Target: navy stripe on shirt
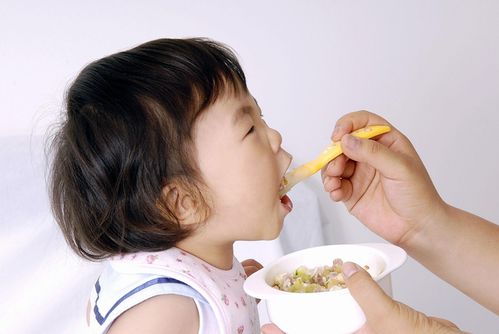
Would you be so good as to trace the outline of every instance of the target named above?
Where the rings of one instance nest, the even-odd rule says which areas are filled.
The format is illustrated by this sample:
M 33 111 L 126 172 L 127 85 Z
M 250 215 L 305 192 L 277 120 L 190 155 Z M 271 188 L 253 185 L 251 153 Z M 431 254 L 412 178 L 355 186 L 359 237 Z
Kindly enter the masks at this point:
M 166 277 L 161 277 L 152 279 L 138 286 L 127 293 L 118 300 L 116 302 L 110 309 L 105 316 L 102 316 L 98 308 L 97 303 L 99 299 L 99 294 L 101 290 L 101 287 L 98 279 L 95 285 L 95 289 L 97 293 L 97 297 L 95 302 L 94 311 L 95 317 L 98 323 L 101 325 L 104 323 L 114 309 L 122 302 L 127 298 L 144 289 L 153 285 L 159 284 L 170 283 L 175 283 L 184 285 L 188 286 L 187 284 L 181 281 L 172 278 Z

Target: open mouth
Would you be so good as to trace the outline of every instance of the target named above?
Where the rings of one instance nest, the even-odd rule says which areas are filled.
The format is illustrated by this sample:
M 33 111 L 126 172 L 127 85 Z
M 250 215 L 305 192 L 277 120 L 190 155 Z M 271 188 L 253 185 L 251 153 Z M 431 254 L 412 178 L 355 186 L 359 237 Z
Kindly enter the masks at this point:
M 283 195 L 280 199 L 281 204 L 290 212 L 293 208 L 293 204 L 291 200 L 287 195 Z
M 281 181 L 279 191 L 280 201 L 283 206 L 290 212 L 293 208 L 293 204 L 290 198 L 284 193 L 283 192 L 287 185 L 288 185 L 288 181 L 285 176 L 284 175 Z

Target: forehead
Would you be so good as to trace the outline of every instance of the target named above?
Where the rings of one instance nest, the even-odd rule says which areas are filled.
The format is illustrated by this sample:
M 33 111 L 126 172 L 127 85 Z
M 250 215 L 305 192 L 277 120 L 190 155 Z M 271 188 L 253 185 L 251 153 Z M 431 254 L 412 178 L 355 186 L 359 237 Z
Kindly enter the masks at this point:
M 242 93 L 240 94 L 225 94 L 221 96 L 200 115 L 198 119 L 198 123 L 219 123 L 227 125 L 237 125 L 237 124 L 245 113 L 252 112 L 257 106 L 253 97 L 248 93 Z

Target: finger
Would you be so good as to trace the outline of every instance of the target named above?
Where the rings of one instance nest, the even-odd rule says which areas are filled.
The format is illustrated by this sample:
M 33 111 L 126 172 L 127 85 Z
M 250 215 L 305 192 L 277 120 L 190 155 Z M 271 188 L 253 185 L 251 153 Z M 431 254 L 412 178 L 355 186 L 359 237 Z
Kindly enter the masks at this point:
M 261 327 L 261 332 L 264 334 L 285 334 L 284 332 L 279 329 L 276 325 L 272 324 L 266 324 Z
M 396 178 L 404 174 L 401 168 L 404 168 L 405 162 L 402 155 L 389 149 L 388 147 L 374 140 L 357 138 L 351 135 L 345 135 L 341 141 L 341 145 L 344 152 L 349 158 L 358 162 L 365 162 L 381 172 L 385 176 L 389 178 Z
M 345 168 L 345 166 L 348 160 L 349 160 L 348 157 L 342 154 L 328 163 L 323 174 L 323 176 L 340 176 L 342 175 Z
M 324 186 L 324 190 L 327 192 L 332 192 L 340 188 L 342 184 L 341 179 L 340 177 L 326 177 L 323 184 Z
M 241 264 L 243 267 L 248 266 L 254 266 L 258 268 L 259 269 L 263 268 L 263 265 L 254 259 L 247 259 L 243 261 L 242 260 Z
M 379 116 L 373 113 L 363 110 L 355 112 L 349 113 L 343 116 L 336 122 L 335 129 L 333 130 L 332 139 L 334 141 L 341 140 L 342 136 L 355 130 L 366 126 L 375 124 L 379 125 L 383 124 L 390 125 L 386 120 Z
M 340 181 L 341 183 L 340 187 L 330 192 L 330 197 L 333 201 L 337 202 L 340 201 L 344 202 L 349 201 L 351 197 L 353 192 L 353 187 L 351 181 L 348 179 L 342 179 Z
M 452 322 L 448 320 L 436 317 L 429 316 L 428 318 L 429 318 L 446 326 L 449 327 L 457 329 L 459 329 L 457 325 Z
M 244 266 L 244 270 L 246 275 L 249 276 L 255 273 L 256 272 L 262 268 L 259 268 L 255 266 Z
M 345 165 L 344 171 L 343 172 L 341 176 L 343 178 L 349 178 L 354 174 L 356 166 L 356 162 L 351 160 L 348 160 Z

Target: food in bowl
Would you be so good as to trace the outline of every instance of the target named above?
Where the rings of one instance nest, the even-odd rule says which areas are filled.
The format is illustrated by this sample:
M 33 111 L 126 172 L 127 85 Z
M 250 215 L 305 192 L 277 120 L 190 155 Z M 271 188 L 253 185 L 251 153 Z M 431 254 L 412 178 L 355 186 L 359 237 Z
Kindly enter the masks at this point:
M 341 259 L 346 262 L 354 262 L 361 266 L 368 265 L 368 271 L 389 296 L 391 293 L 391 273 L 405 261 L 406 257 L 405 251 L 394 245 L 382 243 L 372 243 L 370 244 L 350 244 L 321 246 L 304 249 L 285 255 L 267 264 L 263 268 L 251 275 L 245 280 L 244 287 L 247 294 L 263 301 L 270 321 L 278 326 L 283 331 L 290 334 L 330 333 L 334 330 L 336 334 L 350 334 L 362 327 L 366 320 L 365 316 L 360 307 L 347 289 L 317 293 L 295 293 L 284 291 L 274 288 L 274 278 L 283 273 L 292 273 L 302 265 L 312 268 L 330 265 L 333 259 Z
M 339 258 L 335 258 L 331 266 L 326 265 L 313 268 L 309 268 L 305 266 L 301 266 L 299 267 L 291 273 L 286 272 L 275 276 L 273 283 L 273 287 L 279 290 L 289 292 L 307 293 L 316 292 L 322 292 L 339 290 L 347 287 L 346 286 L 342 270 L 343 261 Z M 367 270 L 370 268 L 367 265 L 363 267 Z

